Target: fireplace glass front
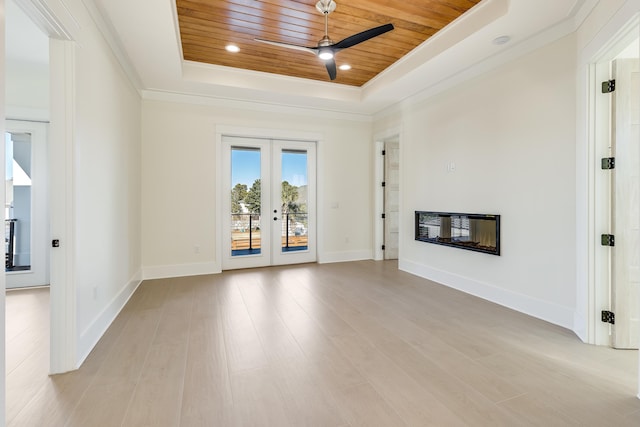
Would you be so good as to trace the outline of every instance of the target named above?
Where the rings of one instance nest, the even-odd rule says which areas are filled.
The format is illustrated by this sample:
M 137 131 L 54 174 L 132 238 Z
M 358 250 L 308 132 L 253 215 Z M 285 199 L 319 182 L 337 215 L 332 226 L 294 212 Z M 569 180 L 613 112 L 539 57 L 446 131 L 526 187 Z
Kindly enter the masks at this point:
M 415 211 L 415 240 L 496 255 L 500 255 L 500 215 L 495 215 L 460 213 L 453 213 L 422 211 Z

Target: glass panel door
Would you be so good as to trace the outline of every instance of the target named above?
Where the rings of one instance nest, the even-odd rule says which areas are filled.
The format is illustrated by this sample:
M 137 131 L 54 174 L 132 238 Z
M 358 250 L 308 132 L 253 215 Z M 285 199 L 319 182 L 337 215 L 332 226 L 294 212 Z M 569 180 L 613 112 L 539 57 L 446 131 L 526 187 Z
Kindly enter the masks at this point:
M 5 259 L 6 287 L 11 288 L 49 285 L 49 215 L 47 185 L 47 148 L 46 125 L 42 123 L 7 120 L 6 124 L 5 143 Z
M 274 180 L 272 189 L 274 199 L 272 204 L 279 207 L 279 219 L 274 218 L 275 222 L 280 224 L 273 229 L 273 264 L 289 264 L 316 261 L 315 238 L 315 143 L 291 141 L 273 141 Z
M 269 171 L 270 145 L 268 140 L 253 138 L 223 137 L 223 186 L 225 195 L 223 199 L 223 254 L 222 259 L 223 269 L 250 268 L 270 265 L 271 260 L 270 251 L 269 216 L 264 214 L 268 210 L 265 203 L 269 201 L 269 185 L 263 186 L 263 182 L 270 183 Z
M 315 143 L 232 137 L 223 137 L 224 179 L 225 196 L 223 206 L 225 214 L 223 226 L 223 269 L 247 268 L 260 266 L 312 262 L 316 261 L 315 238 Z
M 10 272 L 17 271 L 30 270 L 31 260 L 31 202 L 32 198 L 31 191 L 32 186 L 31 173 L 31 135 L 27 133 L 7 133 L 5 135 L 6 170 L 5 223 L 5 271 Z
M 260 148 L 231 147 L 231 180 L 232 185 L 231 196 L 231 257 L 256 254 L 261 254 L 261 229 L 260 225 L 261 213 L 261 187 Z

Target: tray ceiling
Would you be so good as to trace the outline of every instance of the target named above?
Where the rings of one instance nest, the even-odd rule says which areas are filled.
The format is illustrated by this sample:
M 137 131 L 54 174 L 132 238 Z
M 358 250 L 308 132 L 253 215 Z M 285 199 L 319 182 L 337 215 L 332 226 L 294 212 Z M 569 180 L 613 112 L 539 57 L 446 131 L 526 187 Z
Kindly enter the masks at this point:
M 331 81 L 322 60 L 309 53 L 261 43 L 253 40 L 258 38 L 311 47 L 316 46 L 324 34 L 324 17 L 315 8 L 316 0 L 295 1 L 291 0 L 176 0 L 179 28 L 183 58 L 190 61 L 323 81 Z M 337 9 L 329 15 L 328 34 L 334 42 L 371 28 L 390 23 L 394 25 L 395 30 L 339 52 L 336 56 L 336 65 L 349 64 L 350 70 L 339 70 L 334 82 L 354 86 L 362 86 L 440 30 L 480 2 L 480 0 L 425 0 L 416 2 L 379 0 L 337 0 Z M 240 48 L 239 53 L 230 53 L 224 47 L 232 43 Z

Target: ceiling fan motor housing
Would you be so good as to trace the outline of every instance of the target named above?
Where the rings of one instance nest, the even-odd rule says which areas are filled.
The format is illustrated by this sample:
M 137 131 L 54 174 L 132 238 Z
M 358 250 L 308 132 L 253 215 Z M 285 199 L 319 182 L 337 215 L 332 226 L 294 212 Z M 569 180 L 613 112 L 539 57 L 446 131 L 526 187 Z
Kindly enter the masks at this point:
M 330 46 L 334 44 L 333 40 L 330 39 L 328 35 L 325 35 L 322 39 L 318 41 L 318 47 L 323 47 Z

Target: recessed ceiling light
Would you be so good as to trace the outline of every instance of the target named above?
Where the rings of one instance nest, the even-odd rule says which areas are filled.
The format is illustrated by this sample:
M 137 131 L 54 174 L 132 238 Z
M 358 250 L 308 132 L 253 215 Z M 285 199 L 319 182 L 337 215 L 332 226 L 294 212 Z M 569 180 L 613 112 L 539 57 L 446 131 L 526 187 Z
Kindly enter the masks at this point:
M 228 52 L 235 53 L 239 52 L 240 50 L 241 49 L 237 46 L 232 44 L 230 44 L 225 47 L 225 48 Z
M 503 35 L 503 36 L 498 37 L 493 40 L 493 44 L 498 45 L 503 45 L 507 43 L 511 40 L 511 37 L 507 35 Z
M 340 70 L 344 70 L 344 71 L 352 69 L 350 68 L 352 67 L 348 64 L 342 64 L 344 65 L 340 65 L 339 68 Z

